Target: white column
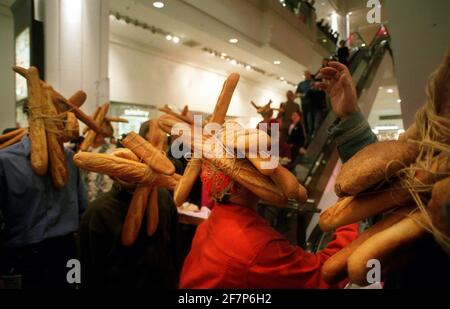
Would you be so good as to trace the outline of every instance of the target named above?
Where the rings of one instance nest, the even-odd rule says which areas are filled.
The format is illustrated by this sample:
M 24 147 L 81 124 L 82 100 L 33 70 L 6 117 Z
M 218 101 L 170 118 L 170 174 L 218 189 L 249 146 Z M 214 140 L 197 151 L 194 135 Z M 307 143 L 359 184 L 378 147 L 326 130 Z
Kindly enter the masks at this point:
M 45 0 L 45 56 L 46 80 L 65 96 L 68 97 L 78 90 L 84 90 L 87 94 L 87 100 L 82 109 L 91 114 L 99 104 L 109 101 L 108 59 L 109 13 L 109 0 Z
M 9 8 L 0 4 L 0 84 L 0 134 L 4 129 L 16 126 L 15 115 L 15 91 L 14 74 L 11 68 L 14 64 L 14 24 L 12 15 Z

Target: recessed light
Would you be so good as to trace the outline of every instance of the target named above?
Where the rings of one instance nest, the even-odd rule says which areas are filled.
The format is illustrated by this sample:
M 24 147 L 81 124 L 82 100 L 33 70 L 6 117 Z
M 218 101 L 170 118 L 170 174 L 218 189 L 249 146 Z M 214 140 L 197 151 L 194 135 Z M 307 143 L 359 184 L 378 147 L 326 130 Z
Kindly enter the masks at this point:
M 166 35 L 166 40 L 170 41 L 171 40 L 173 39 L 172 35 Z
M 397 99 L 397 103 L 401 103 L 403 101 L 401 99 Z
M 228 55 L 226 53 L 222 52 L 221 55 L 222 57 L 226 57 Z
M 233 65 L 237 65 L 237 61 L 234 59 L 233 59 L 229 62 Z
M 364 42 L 361 46 L 361 47 L 365 47 L 366 45 Z
M 327 42 L 327 39 L 323 39 L 322 42 L 325 43 Z
M 178 44 L 180 42 L 180 38 L 176 36 L 175 35 L 172 39 L 172 41 L 174 44 Z
M 155 1 L 154 3 L 153 1 L 153 6 L 158 9 L 163 8 L 165 6 L 163 2 L 161 1 Z
M 352 12 L 349 12 L 348 15 L 351 16 L 352 14 Z
M 246 65 L 245 68 L 247 70 L 251 70 L 252 68 L 250 65 Z
M 274 63 L 273 64 L 277 65 L 281 64 L 281 61 L 277 60 L 276 60 L 272 62 Z
M 280 80 L 283 81 L 286 79 L 284 77 L 280 77 Z
M 387 93 L 394 93 L 394 90 L 393 89 L 389 89 L 388 88 Z
M 238 43 L 238 39 L 234 38 L 230 38 L 232 39 L 229 39 L 229 43 L 233 44 L 237 44 Z

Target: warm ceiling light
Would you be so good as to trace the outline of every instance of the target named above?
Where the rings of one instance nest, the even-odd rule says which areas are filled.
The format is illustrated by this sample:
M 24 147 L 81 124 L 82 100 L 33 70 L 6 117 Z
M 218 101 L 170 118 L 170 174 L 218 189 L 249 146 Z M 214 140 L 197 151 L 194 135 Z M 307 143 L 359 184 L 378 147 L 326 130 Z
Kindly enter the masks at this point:
M 246 65 L 245 68 L 247 70 L 251 70 L 252 68 L 250 65 Z
M 172 39 L 172 41 L 173 43 L 178 44 L 180 42 L 180 38 L 176 36 L 175 35 Z
M 327 39 L 323 39 L 322 42 L 325 43 L 327 42 Z
M 170 41 L 171 40 L 174 38 L 170 35 L 166 35 L 166 40 Z
M 394 93 L 394 90 L 393 89 L 389 89 L 388 88 L 387 93 Z
M 163 8 L 165 6 L 163 2 L 161 1 L 155 1 L 154 3 L 153 1 L 153 6 L 158 9 Z
M 360 46 L 362 47 L 366 47 L 366 44 L 364 43 Z
M 226 57 L 227 55 L 227 54 L 222 52 L 221 55 L 222 57 Z
M 276 59 L 273 63 L 276 65 L 282 64 L 281 63 L 281 61 L 277 60 Z
M 233 65 L 237 65 L 237 61 L 234 59 L 232 59 L 230 63 Z
M 238 39 L 234 38 L 230 38 L 232 39 L 229 39 L 229 43 L 233 44 L 237 44 L 238 43 Z
M 284 77 L 280 77 L 280 80 L 283 81 L 286 79 Z
M 397 99 L 397 103 L 401 103 L 403 101 L 401 99 Z
M 352 14 L 352 12 L 349 12 L 348 15 L 351 16 Z

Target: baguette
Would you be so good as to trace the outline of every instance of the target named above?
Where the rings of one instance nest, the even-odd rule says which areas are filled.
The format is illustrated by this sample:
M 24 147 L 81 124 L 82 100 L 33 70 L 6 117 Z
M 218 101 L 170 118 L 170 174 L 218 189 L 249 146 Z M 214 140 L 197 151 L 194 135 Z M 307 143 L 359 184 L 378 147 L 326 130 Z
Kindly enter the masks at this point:
M 181 207 L 183 203 L 187 201 L 189 195 L 195 183 L 201 172 L 202 164 L 202 159 L 192 158 L 188 163 L 186 167 L 182 177 L 175 188 L 174 193 L 174 202 L 177 207 Z
M 175 173 L 175 168 L 171 161 L 159 150 L 157 149 L 148 142 L 145 139 L 134 132 L 130 132 L 121 142 L 123 145 L 132 151 L 144 162 L 151 167 L 154 171 L 158 173 L 167 175 L 171 175 Z
M 448 216 L 450 216 L 450 214 L 446 213 L 448 210 L 448 205 L 450 205 L 450 177 L 436 183 L 433 188 L 431 201 L 429 203 L 428 207 L 433 223 L 438 230 L 448 237 L 450 237 L 450 229 Z
M 385 141 L 368 145 L 357 153 L 341 167 L 342 169 L 337 178 L 335 188 L 336 194 L 340 197 L 357 195 L 367 189 L 372 187 L 383 180 L 388 178 L 404 167 L 408 166 L 415 161 L 419 153 L 419 149 L 415 144 L 398 141 Z
M 129 123 L 129 120 L 124 118 L 114 117 L 106 116 L 105 119 L 106 121 L 111 122 L 112 122 Z
M 46 120 L 46 130 L 48 150 L 50 161 L 50 169 L 53 186 L 57 189 L 62 189 L 66 185 L 68 176 L 66 161 L 63 144 L 59 137 L 58 128 L 55 122 L 51 120 L 50 121 Z M 42 103 L 42 107 L 43 113 L 49 117 L 57 117 L 57 112 L 56 108 L 53 104 L 51 93 L 51 87 L 46 84 L 43 87 L 43 91 L 44 99 Z
M 158 189 L 154 187 L 151 191 L 150 196 L 148 201 L 147 212 L 147 235 L 150 236 L 154 235 L 157 229 L 159 222 L 159 215 L 158 194 Z
M 240 159 L 205 157 L 206 160 L 229 176 L 235 181 L 248 190 L 265 201 L 266 201 L 278 207 L 282 207 L 286 205 L 287 199 L 279 187 L 275 185 L 270 178 L 259 173 L 253 165 L 249 161 Z
M 42 116 L 42 102 L 44 98 L 41 86 L 38 69 L 34 67 L 27 69 L 15 66 L 12 70 L 26 78 L 28 89 L 28 102 L 29 114 L 28 118 L 29 126 L 29 135 L 31 143 L 31 163 L 32 169 L 36 174 L 41 176 L 45 175 L 48 169 L 48 162 L 49 158 L 47 144 L 47 140 L 44 120 Z
M 28 130 L 28 128 L 19 128 L 12 131 L 2 135 L 0 135 L 0 143 L 2 143 L 6 142 L 11 139 L 17 136 L 17 135 L 21 135 L 21 133 L 29 131 Z
M 142 163 L 117 157 L 112 155 L 86 152 L 80 152 L 74 155 L 74 163 L 79 167 L 88 171 L 105 174 L 114 178 L 118 178 L 124 182 L 129 183 L 151 184 L 155 180 L 155 175 L 147 165 Z
M 355 283 L 362 286 L 368 284 L 366 275 L 368 271 L 367 262 L 372 259 L 378 260 L 382 266 L 388 264 L 390 260 L 395 259 L 396 254 L 402 249 L 409 246 L 419 238 L 428 233 L 423 226 L 424 220 L 422 213 L 417 212 L 409 217 L 405 218 L 371 237 L 364 242 L 352 253 L 348 259 L 348 264 L 347 269 L 351 282 Z
M 192 125 L 194 124 L 194 120 L 191 118 L 187 116 L 182 114 L 178 114 L 171 109 L 168 105 L 164 105 L 164 107 L 163 108 L 159 108 L 158 110 L 174 117 L 180 121 L 182 121 L 188 123 Z
M 88 131 L 84 140 L 80 146 L 80 150 L 83 151 L 87 151 L 92 145 L 95 139 L 97 133 L 93 130 L 88 130 Z M 108 112 L 109 108 L 109 105 L 110 104 L 106 103 L 101 106 L 101 107 L 95 119 L 95 124 L 101 128 L 101 126 L 104 120 L 104 118 Z M 104 134 L 103 129 L 101 129 L 102 134 Z
M 70 112 L 67 112 L 66 117 L 66 122 L 62 139 L 63 142 L 68 142 L 77 139 L 79 136 L 79 126 L 78 121 L 74 113 Z
M 319 220 L 319 225 L 323 231 L 329 231 L 341 226 L 356 222 L 394 208 L 398 206 L 402 206 L 414 200 L 408 189 L 402 186 L 401 182 L 397 181 L 389 189 L 378 192 L 377 191 L 354 197 L 346 197 L 322 213 Z M 415 174 L 415 181 L 421 186 L 426 187 L 446 177 L 450 170 L 450 159 L 446 153 L 443 153 L 432 159 L 430 166 L 425 169 L 419 168 Z
M 292 199 L 302 203 L 307 201 L 307 192 L 305 188 L 301 185 L 299 183 L 296 177 L 284 167 L 279 165 L 274 171 L 270 177 L 277 187 L 280 187 L 284 194 L 288 199 Z
M 113 155 L 117 157 L 125 159 L 134 161 L 139 162 L 139 158 L 130 150 L 126 148 L 120 148 L 113 151 L 112 154 Z
M 223 87 L 218 99 L 212 116 L 210 122 L 220 124 L 218 125 L 223 125 L 232 97 L 238 83 L 240 77 L 237 73 L 232 73 L 223 84 Z
M 11 138 L 7 140 L 0 144 L 0 149 L 3 149 L 21 141 L 23 137 L 27 134 L 27 130 L 26 129 L 24 130 L 17 130 L 15 131 L 19 131 Z
M 329 258 L 322 267 L 321 273 L 325 281 L 329 284 L 335 284 L 343 280 L 348 277 L 347 270 L 347 261 L 350 255 L 365 241 L 377 233 L 386 229 L 403 219 L 406 215 L 412 211 L 413 207 L 405 207 L 394 211 L 388 215 L 388 216 L 360 234 L 358 238 Z
M 69 100 L 63 101 L 77 117 L 80 121 L 84 123 L 89 129 L 91 129 L 97 133 L 100 134 L 102 133 L 102 130 L 100 126 L 95 122 L 95 118 L 93 118 L 86 114 L 75 104 Z
M 146 186 L 136 187 L 123 225 L 122 232 L 122 238 L 121 238 L 123 246 L 130 246 L 134 243 L 138 236 L 141 228 L 142 222 L 149 198 L 150 188 Z

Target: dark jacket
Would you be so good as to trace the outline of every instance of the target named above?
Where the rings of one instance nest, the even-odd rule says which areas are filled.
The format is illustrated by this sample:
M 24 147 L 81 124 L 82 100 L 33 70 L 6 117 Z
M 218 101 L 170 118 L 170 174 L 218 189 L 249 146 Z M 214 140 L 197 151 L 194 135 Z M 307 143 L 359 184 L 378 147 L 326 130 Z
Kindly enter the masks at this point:
M 305 136 L 304 129 L 302 123 L 299 123 L 295 125 L 295 126 L 289 134 L 288 137 L 288 142 L 290 145 L 294 145 L 300 147 L 304 147 L 306 138 Z
M 80 232 L 81 244 L 82 286 L 89 288 L 177 288 L 179 264 L 177 250 L 177 212 L 171 196 L 166 189 L 158 189 L 159 225 L 155 234 L 149 238 L 146 233 L 146 219 L 144 218 L 139 236 L 133 245 L 125 248 L 121 243 L 121 236 L 122 228 L 132 197 L 132 193 L 116 184 L 115 183 L 112 190 L 102 195 L 90 204 L 82 219 Z

